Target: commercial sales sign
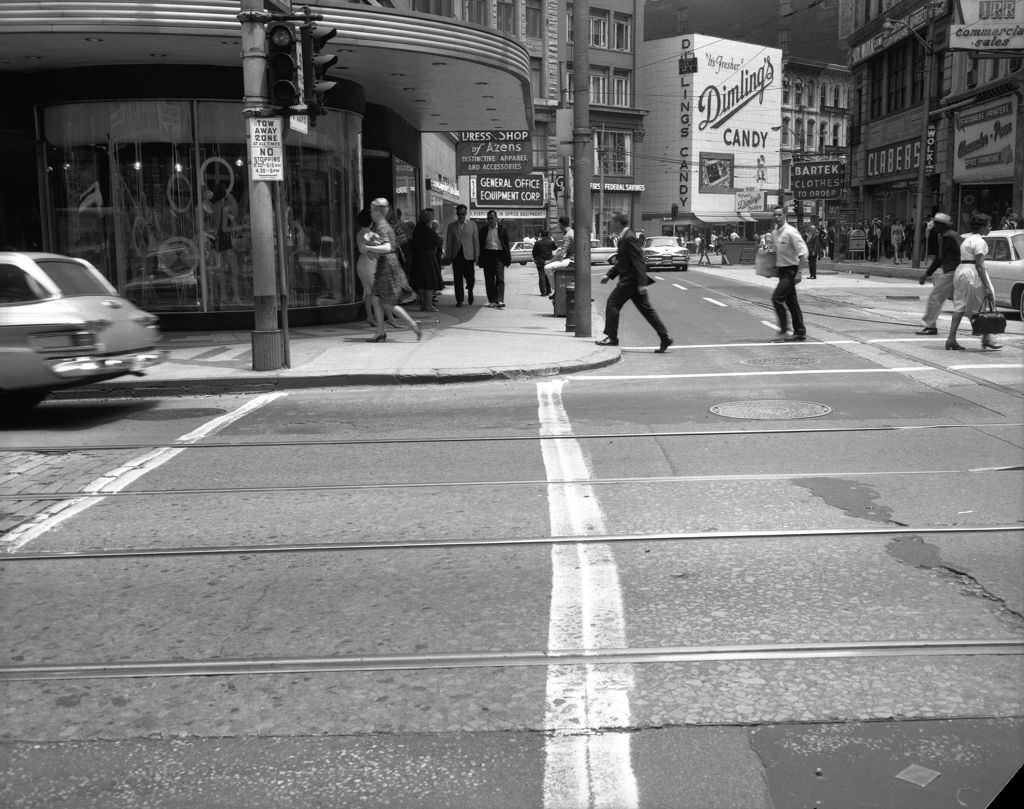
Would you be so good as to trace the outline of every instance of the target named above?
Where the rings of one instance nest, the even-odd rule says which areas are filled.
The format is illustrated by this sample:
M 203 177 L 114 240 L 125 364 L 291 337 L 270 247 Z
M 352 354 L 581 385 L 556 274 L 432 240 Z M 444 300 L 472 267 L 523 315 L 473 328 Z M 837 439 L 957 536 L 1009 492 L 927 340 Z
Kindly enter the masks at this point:
M 532 171 L 532 148 L 530 132 L 523 130 L 510 131 L 495 130 L 493 131 L 459 131 L 459 140 L 456 146 L 457 170 L 460 175 L 485 174 L 507 174 L 526 175 Z
M 545 200 L 544 173 L 537 172 L 526 175 L 482 174 L 470 179 L 470 195 L 474 207 L 483 209 L 518 208 L 543 209 Z
M 795 198 L 801 200 L 831 200 L 840 199 L 845 191 L 845 165 L 843 161 L 835 160 L 822 161 L 794 162 L 792 166 L 791 187 Z

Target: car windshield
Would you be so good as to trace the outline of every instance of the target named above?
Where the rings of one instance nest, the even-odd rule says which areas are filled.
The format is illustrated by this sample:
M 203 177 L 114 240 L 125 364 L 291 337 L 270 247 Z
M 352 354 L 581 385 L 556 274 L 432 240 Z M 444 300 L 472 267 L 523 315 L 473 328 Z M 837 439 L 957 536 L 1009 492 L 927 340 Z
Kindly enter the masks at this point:
M 1013 234 L 1011 239 L 1016 256 L 1019 259 L 1024 258 L 1024 233 Z
M 78 262 L 56 259 L 38 259 L 37 263 L 57 286 L 65 296 L 100 295 L 107 296 L 117 294 L 104 281 Z
M 676 237 L 650 237 L 646 240 L 645 247 L 671 247 L 673 248 L 682 246 L 680 239 Z

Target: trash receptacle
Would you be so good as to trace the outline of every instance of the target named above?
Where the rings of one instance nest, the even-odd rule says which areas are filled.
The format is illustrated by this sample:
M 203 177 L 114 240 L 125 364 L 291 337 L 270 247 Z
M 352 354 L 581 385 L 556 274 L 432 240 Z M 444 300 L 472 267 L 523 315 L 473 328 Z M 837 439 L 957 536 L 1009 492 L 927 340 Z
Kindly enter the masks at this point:
M 565 317 L 567 313 L 565 291 L 567 286 L 574 283 L 575 273 L 574 265 L 567 262 L 556 262 L 557 265 L 567 264 L 564 266 L 558 266 L 553 267 L 549 264 L 547 268 L 551 270 L 553 277 L 554 296 L 553 300 L 555 317 Z
M 565 286 L 564 292 L 566 311 L 565 331 L 574 331 L 576 318 L 575 313 L 575 287 L 574 282 Z

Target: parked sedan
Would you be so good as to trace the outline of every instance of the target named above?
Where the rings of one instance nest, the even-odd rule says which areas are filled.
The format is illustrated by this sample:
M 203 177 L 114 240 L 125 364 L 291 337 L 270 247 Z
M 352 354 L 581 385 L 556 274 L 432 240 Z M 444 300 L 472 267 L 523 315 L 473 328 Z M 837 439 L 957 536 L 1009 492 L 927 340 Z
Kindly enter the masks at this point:
M 645 239 L 643 247 L 644 257 L 650 269 L 678 269 L 684 271 L 688 271 L 689 252 L 681 238 L 673 236 L 652 236 Z
M 166 352 L 155 347 L 161 338 L 156 317 L 122 298 L 95 267 L 83 259 L 44 253 L 0 252 L 0 409 L 7 411 L 32 407 L 54 390 L 131 374 L 142 375 L 143 370 L 162 361 Z
M 523 265 L 533 262 L 532 251 L 534 242 L 530 241 L 520 241 L 512 244 L 510 249 L 512 262 Z
M 984 237 L 989 247 L 985 265 L 995 291 L 995 306 L 1003 308 L 1011 308 L 1017 311 L 1024 321 L 1024 229 L 1016 230 L 994 230 Z
M 602 246 L 598 240 L 591 240 L 590 256 L 591 264 L 605 264 L 610 263 L 611 257 L 616 254 L 617 248 L 615 247 Z

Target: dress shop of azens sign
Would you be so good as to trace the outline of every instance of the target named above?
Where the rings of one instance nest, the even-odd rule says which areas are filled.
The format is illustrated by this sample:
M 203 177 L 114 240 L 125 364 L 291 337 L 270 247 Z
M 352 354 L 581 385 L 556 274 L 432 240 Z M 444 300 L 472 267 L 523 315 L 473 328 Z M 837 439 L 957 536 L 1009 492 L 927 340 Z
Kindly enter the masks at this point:
M 1016 97 L 1011 95 L 986 104 L 971 107 L 957 111 L 954 117 L 953 144 L 953 180 L 961 182 L 971 182 L 991 180 L 1008 181 L 1012 180 L 1015 162 L 1017 103 Z
M 511 174 L 522 175 L 529 174 L 532 169 L 532 153 L 530 132 L 525 130 L 507 131 L 462 131 L 458 133 L 459 140 L 456 146 L 456 157 L 458 174 Z

